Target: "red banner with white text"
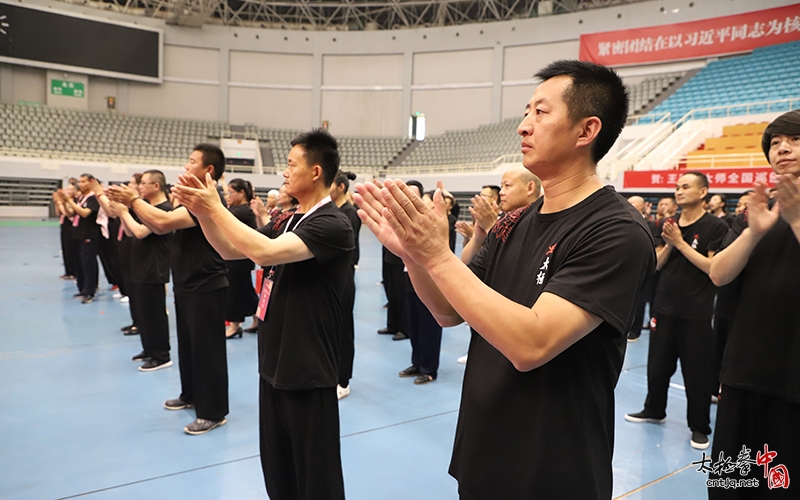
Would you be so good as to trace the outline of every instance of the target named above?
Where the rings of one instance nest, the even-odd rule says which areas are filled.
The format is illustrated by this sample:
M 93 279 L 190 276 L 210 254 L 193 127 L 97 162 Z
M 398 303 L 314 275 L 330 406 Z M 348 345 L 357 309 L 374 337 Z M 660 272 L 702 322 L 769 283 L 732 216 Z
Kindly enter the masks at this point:
M 793 5 L 741 14 L 652 27 L 581 35 L 580 40 L 580 60 L 611 66 L 627 65 L 693 59 L 752 51 L 754 48 L 800 40 L 800 3 Z
M 751 189 L 755 182 L 765 183 L 771 187 L 777 182 L 777 177 L 770 167 L 753 167 L 749 168 L 723 168 L 697 169 L 708 177 L 711 190 L 732 189 Z M 649 170 L 645 171 L 624 171 L 623 187 L 627 189 L 644 188 L 662 188 L 666 191 L 674 190 L 679 177 L 688 171 L 686 170 Z

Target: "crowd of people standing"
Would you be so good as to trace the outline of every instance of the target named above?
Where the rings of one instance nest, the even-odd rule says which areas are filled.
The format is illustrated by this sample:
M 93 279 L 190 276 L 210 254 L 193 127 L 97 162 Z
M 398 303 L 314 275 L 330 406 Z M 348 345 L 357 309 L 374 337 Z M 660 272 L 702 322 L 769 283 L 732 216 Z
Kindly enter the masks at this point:
M 420 385 L 437 380 L 442 328 L 467 322 L 471 337 L 450 472 L 458 481 L 462 499 L 523 498 L 535 492 L 549 498 L 611 498 L 615 390 L 627 343 L 637 340 L 647 301 L 651 310 L 645 409 L 624 416 L 633 423 L 664 423 L 669 381 L 680 360 L 686 386 L 691 447 L 709 448 L 711 396 L 720 400 L 712 453 L 734 457 L 742 449 L 781 448 L 783 473 L 796 464 L 800 409 L 798 332 L 800 317 L 791 303 L 799 285 L 791 270 L 800 253 L 800 111 L 778 117 L 764 132 L 763 150 L 779 178 L 772 202 L 764 184 L 742 197 L 737 216 L 724 212 L 725 197 L 709 194 L 708 180 L 701 172 L 684 172 L 677 181 L 675 196 L 659 200 L 654 220 L 643 198 L 625 199 L 597 178 L 596 165 L 623 130 L 628 98 L 619 76 L 608 68 L 576 61 L 557 61 L 537 73 L 540 83 L 519 126 L 524 167 L 508 169 L 499 186 L 487 185 L 472 200 L 472 223 L 456 223 L 459 206 L 441 184 L 431 196 L 418 181 L 359 183 L 350 203 L 350 174 L 339 171 L 338 142 L 323 129 L 300 134 L 292 141 L 282 186 L 262 203 L 247 180 L 235 179 L 220 188 L 226 162 L 218 147 L 202 144 L 194 149 L 178 182 L 169 190 L 163 173 L 153 169 L 134 176 L 128 185 L 101 186 L 89 173 L 53 195 L 61 220 L 66 279 L 75 276 L 82 303 L 92 303 L 98 286 L 98 254 L 112 258 L 105 274 L 130 298 L 132 326 L 126 330 L 142 337 L 141 372 L 171 367 L 165 288 L 171 277 L 175 304 L 181 391 L 163 404 L 167 410 L 195 409 L 197 418 L 183 431 L 199 435 L 225 424 L 229 410 L 226 341 L 254 329 L 258 332 L 260 452 L 265 484 L 271 499 L 344 498 L 337 401 L 349 394 L 354 354 L 355 271 L 359 260 L 358 235 L 362 221 L 383 245 L 383 282 L 389 300 L 385 333 L 411 340 L 411 365 L 398 373 Z M 569 471 L 545 453 L 553 449 L 566 450 Z M 461 257 L 454 255 L 456 232 L 465 236 Z M 728 498 L 726 489 L 709 489 L 711 498 Z M 241 327 L 247 316 L 254 316 L 253 327 Z

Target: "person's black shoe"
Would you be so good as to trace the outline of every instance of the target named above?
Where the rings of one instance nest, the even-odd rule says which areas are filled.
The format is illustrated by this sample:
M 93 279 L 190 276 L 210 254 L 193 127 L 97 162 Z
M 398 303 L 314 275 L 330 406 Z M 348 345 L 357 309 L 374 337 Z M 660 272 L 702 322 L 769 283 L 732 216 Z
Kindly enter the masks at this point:
M 436 374 L 419 374 L 414 380 L 414 384 L 419 385 L 426 384 L 435 381 L 437 377 Z
M 655 415 L 649 414 L 644 410 L 638 413 L 626 414 L 624 416 L 625 420 L 636 423 L 655 423 L 660 424 L 665 422 L 666 418 L 665 416 L 660 417 Z
M 163 361 L 159 361 L 150 359 L 137 369 L 143 372 L 150 372 L 155 371 L 166 368 L 171 367 L 173 363 L 171 360 Z
M 217 427 L 224 425 L 226 422 L 225 418 L 217 421 L 207 420 L 208 419 L 197 418 L 195 421 L 183 428 L 187 434 L 196 435 L 204 434 Z
M 414 377 L 421 374 L 417 365 L 413 365 L 399 372 L 398 375 L 400 377 Z
M 83 296 L 83 294 L 81 293 L 77 293 L 73 295 L 73 298 L 82 298 Z
M 184 409 L 193 408 L 193 403 L 187 403 L 179 398 L 175 398 L 177 399 L 173 399 L 165 401 L 164 407 L 169 410 L 180 410 Z
M 138 335 L 139 333 L 138 328 L 134 327 L 122 333 L 127 336 L 134 335 Z
M 377 333 L 380 334 L 392 334 L 396 333 L 392 331 L 387 328 L 384 328 L 377 330 Z
M 398 331 L 392 336 L 392 340 L 398 341 L 399 340 L 404 340 L 409 338 L 407 335 L 402 332 Z
M 629 333 L 627 337 L 627 341 L 628 343 L 632 343 L 637 342 L 640 338 L 640 334 L 637 334 Z
M 123 333 L 135 328 L 135 327 L 133 324 L 122 327 L 121 329 L 120 329 Z
M 226 339 L 242 338 L 242 334 L 243 330 L 240 326 L 234 333 L 230 335 L 226 335 Z
M 144 351 L 142 351 L 142 352 L 132 357 L 132 361 L 137 362 L 145 362 L 150 360 L 151 358 L 150 357 L 146 355 Z
M 84 304 L 89 304 L 93 302 L 94 298 L 93 296 L 85 296 L 81 299 L 81 303 Z
M 257 333 L 258 327 L 256 326 L 254 327 L 243 329 L 244 332 L 253 334 L 256 333 Z
M 710 442 L 707 435 L 703 433 L 696 431 L 692 431 L 692 437 L 690 443 L 691 447 L 696 449 L 703 450 L 709 448 Z

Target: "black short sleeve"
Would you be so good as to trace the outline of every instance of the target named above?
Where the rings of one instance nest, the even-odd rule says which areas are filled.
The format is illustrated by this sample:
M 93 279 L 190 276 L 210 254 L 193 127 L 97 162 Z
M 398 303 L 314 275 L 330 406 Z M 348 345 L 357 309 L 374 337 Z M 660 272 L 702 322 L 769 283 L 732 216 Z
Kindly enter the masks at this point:
M 557 272 L 551 277 L 544 291 L 557 295 L 601 318 L 621 334 L 627 333 L 631 320 L 636 298 L 630 291 L 631 283 L 643 283 L 653 271 L 651 267 L 654 261 L 652 240 L 648 236 L 642 225 L 630 220 L 612 220 L 605 224 L 598 226 L 584 238 L 582 244 L 576 245 Z
M 320 263 L 325 264 L 343 253 L 352 251 L 354 247 L 353 230 L 345 216 L 338 211 L 327 211 L 306 219 L 292 230 L 306 245 Z

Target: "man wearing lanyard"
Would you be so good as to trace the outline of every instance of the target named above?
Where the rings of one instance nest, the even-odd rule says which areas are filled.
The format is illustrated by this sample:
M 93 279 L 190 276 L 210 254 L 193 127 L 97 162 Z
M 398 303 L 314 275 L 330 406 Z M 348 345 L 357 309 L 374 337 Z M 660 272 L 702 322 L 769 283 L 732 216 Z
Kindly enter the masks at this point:
M 194 175 L 182 175 L 172 192 L 197 218 L 208 240 L 226 260 L 249 258 L 268 270 L 257 310 L 259 318 L 260 426 L 261 461 L 268 495 L 272 500 L 325 498 L 332 500 L 344 498 L 340 451 L 337 393 L 340 326 L 342 313 L 340 301 L 351 269 L 354 238 L 349 221 L 330 199 L 329 188 L 338 170 L 339 156 L 337 141 L 325 131 L 318 129 L 298 136 L 292 142 L 284 173 L 286 192 L 301 202 L 297 213 L 282 213 L 258 231 L 240 222 L 220 204 L 210 177 L 204 184 Z

